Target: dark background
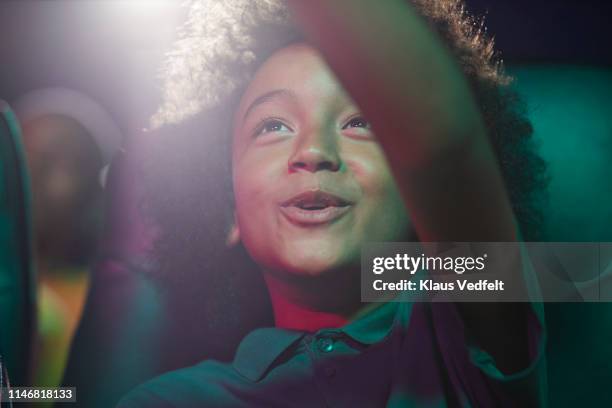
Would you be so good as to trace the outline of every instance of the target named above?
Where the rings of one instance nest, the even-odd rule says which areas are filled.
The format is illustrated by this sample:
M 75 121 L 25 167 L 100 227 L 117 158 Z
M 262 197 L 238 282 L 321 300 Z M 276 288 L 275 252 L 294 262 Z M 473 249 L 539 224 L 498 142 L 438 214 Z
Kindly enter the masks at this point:
M 171 42 L 183 12 L 179 7 L 181 1 L 137 0 L 76 1 L 32 0 L 5 0 L 0 3 L 0 97 L 11 102 L 29 90 L 51 86 L 64 86 L 81 91 L 99 102 L 108 110 L 126 134 L 146 126 L 148 117 L 156 107 L 159 96 L 156 75 L 163 54 Z M 610 21 L 612 6 L 610 2 L 590 0 L 540 1 L 510 0 L 467 0 L 468 10 L 485 17 L 489 33 L 495 37 L 498 48 L 507 64 L 530 62 L 556 62 L 612 66 L 612 51 L 610 45 Z

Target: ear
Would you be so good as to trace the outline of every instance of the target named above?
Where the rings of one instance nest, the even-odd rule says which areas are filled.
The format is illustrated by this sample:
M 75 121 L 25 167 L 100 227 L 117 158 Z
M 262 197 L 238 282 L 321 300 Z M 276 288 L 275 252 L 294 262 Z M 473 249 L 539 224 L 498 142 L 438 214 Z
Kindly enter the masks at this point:
M 226 245 L 229 247 L 233 247 L 237 245 L 240 241 L 240 231 L 238 225 L 237 218 L 235 213 L 234 211 L 234 215 L 232 223 L 226 237 Z

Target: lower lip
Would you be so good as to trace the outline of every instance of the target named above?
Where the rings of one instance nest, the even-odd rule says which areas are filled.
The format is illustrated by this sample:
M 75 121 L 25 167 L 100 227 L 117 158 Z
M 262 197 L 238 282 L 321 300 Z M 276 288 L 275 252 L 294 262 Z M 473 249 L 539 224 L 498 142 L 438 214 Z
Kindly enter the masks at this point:
M 282 212 L 289 221 L 297 225 L 304 226 L 313 226 L 331 223 L 344 215 L 350 210 L 351 206 L 347 205 L 348 206 L 336 207 L 332 206 L 317 210 L 305 210 L 295 206 L 280 207 Z

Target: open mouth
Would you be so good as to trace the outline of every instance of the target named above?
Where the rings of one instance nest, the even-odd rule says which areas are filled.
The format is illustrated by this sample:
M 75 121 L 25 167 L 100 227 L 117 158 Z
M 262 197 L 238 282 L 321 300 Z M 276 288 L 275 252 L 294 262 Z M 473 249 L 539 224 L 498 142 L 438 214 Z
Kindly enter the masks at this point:
M 349 204 L 346 200 L 331 194 L 316 191 L 314 192 L 307 192 L 294 197 L 284 204 L 286 206 L 294 206 L 306 210 L 318 210 L 329 207 L 343 207 Z
M 339 218 L 349 210 L 352 204 L 347 200 L 335 195 L 321 191 L 309 191 L 293 197 L 281 204 L 281 211 L 292 223 L 304 226 L 316 225 L 329 223 Z

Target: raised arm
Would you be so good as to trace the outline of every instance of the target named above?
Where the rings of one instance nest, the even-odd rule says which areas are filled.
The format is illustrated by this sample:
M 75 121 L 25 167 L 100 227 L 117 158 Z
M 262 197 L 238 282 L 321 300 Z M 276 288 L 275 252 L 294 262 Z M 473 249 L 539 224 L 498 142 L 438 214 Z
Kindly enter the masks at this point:
M 497 162 L 488 139 L 482 117 L 465 77 L 440 39 L 405 0 L 388 0 L 383 3 L 366 0 L 355 0 L 350 2 L 317 0 L 304 1 L 292 0 L 290 6 L 307 37 L 318 48 L 370 122 L 386 153 L 414 225 L 421 241 L 513 241 L 517 239 L 517 228 Z M 503 372 L 514 372 L 525 367 L 528 360 L 525 316 L 526 304 L 479 304 L 459 303 L 458 307 L 468 329 L 482 347 L 492 355 Z M 508 276 L 515 281 L 521 276 Z

